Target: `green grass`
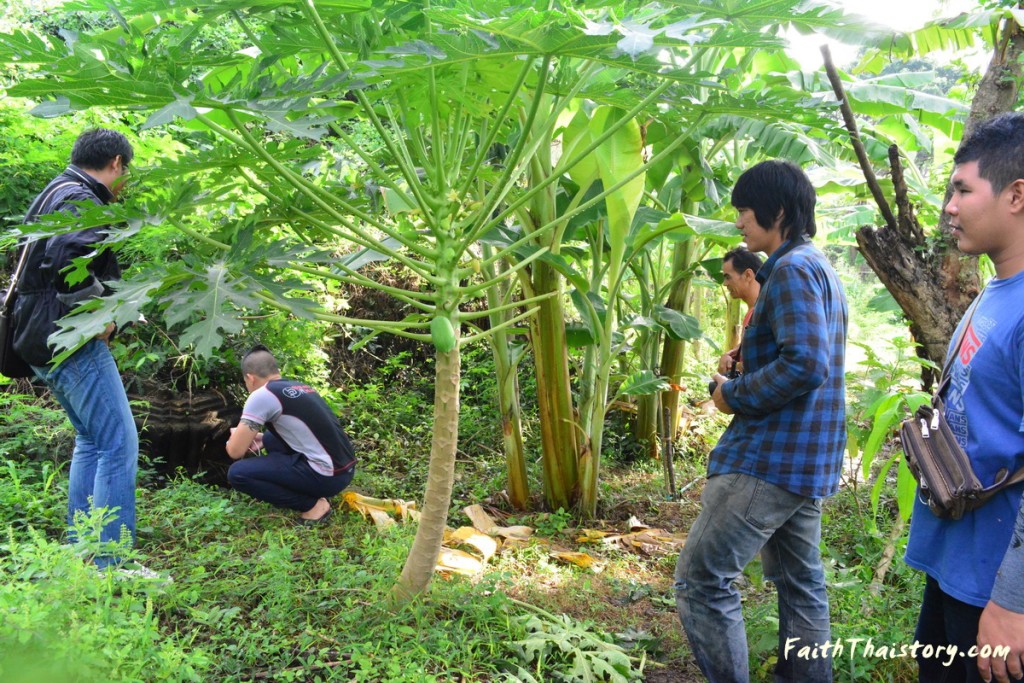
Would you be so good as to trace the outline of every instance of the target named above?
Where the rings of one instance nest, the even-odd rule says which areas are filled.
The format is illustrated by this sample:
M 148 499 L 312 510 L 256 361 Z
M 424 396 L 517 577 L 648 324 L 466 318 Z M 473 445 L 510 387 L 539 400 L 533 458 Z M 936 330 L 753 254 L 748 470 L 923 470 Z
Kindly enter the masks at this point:
M 579 523 L 566 511 L 522 513 L 499 521 L 534 526 L 540 539 L 497 555 L 480 578 L 435 578 L 428 600 L 392 612 L 386 597 L 403 564 L 415 529 L 407 525 L 381 533 L 357 515 L 342 512 L 327 528 L 297 528 L 291 515 L 233 493 L 179 477 L 163 489 L 139 489 L 139 560 L 174 577 L 171 585 L 101 579 L 61 539 L 66 498 L 66 470 L 52 454 L 70 449 L 36 436 L 35 426 L 66 441 L 68 428 L 58 410 L 8 398 L 8 419 L 0 422 L 10 460 L 0 467 L 0 575 L 0 680 L 7 681 L 384 681 L 572 681 L 573 671 L 612 668 L 601 680 L 635 680 L 649 672 L 654 680 L 697 681 L 699 677 L 676 617 L 672 587 L 675 552 L 577 544 Z M 835 638 L 867 638 L 886 645 L 912 641 L 922 578 L 902 564 L 902 538 L 883 585 L 871 583 L 888 539 L 867 530 L 867 486 L 858 491 L 846 489 L 825 504 L 823 543 Z M 421 497 L 428 463 L 432 396 L 429 377 L 417 375 L 394 386 L 384 371 L 372 381 L 332 397 L 342 408 L 361 457 L 355 488 L 370 495 L 415 500 Z M 599 519 L 587 526 L 622 532 L 630 516 L 673 533 L 685 533 L 697 514 L 706 458 L 727 420 L 696 412 L 677 451 L 676 486 L 692 485 L 678 503 L 667 498 L 660 464 L 645 459 L 618 412 L 611 417 L 601 478 Z M 459 510 L 467 504 L 491 501 L 500 509 L 505 476 L 493 400 L 485 378 L 492 371 L 485 353 L 467 363 L 479 376 L 466 377 L 450 526 L 468 523 Z M 753 563 L 741 584 L 751 652 L 752 680 L 769 680 L 777 645 L 776 597 Z M 836 661 L 836 680 L 913 681 L 917 671 L 912 660 L 846 657 Z M 600 573 L 553 560 L 551 546 L 588 552 L 601 560 Z M 526 414 L 528 453 L 538 453 L 536 418 Z M 884 499 L 878 521 L 884 535 L 892 525 L 892 501 Z M 535 495 L 541 490 L 539 460 L 531 457 L 528 474 Z M 634 658 L 624 668 L 616 643 Z M 704 397 L 687 395 L 688 406 Z M 396 358 L 392 373 L 405 366 Z
M 180 478 L 163 489 L 139 491 L 139 560 L 175 579 L 169 586 L 139 580 L 119 581 L 97 576 L 70 546 L 60 544 L 65 491 L 50 465 L 8 463 L 0 472 L 0 571 L 5 577 L 0 596 L 0 679 L 7 681 L 372 681 L 497 681 L 561 680 L 583 662 L 615 662 L 623 646 L 633 658 L 623 680 L 637 679 L 643 670 L 698 681 L 676 617 L 671 585 L 675 551 L 635 551 L 576 543 L 578 524 L 564 513 L 535 513 L 504 521 L 533 525 L 543 539 L 497 555 L 481 578 L 435 578 L 428 600 L 392 612 L 387 606 L 387 595 L 404 562 L 415 528 L 400 525 L 382 533 L 354 513 L 340 513 L 327 528 L 295 527 L 291 515 L 233 493 Z M 852 492 L 846 489 L 826 504 L 823 541 L 835 638 L 872 638 L 881 645 L 912 640 L 921 577 L 901 563 L 899 550 L 883 585 L 870 585 L 886 539 L 867 534 Z M 589 526 L 622 531 L 630 516 L 672 532 L 685 532 L 699 510 L 699 484 L 680 502 L 666 501 L 656 465 L 608 468 L 605 475 L 620 504 L 606 507 L 607 518 Z M 754 680 L 766 680 L 776 655 L 775 595 L 770 585 L 760 581 L 755 562 L 742 584 Z M 915 674 L 913 661 L 847 657 L 835 663 L 837 680 L 912 681 Z M 589 552 L 603 563 L 598 573 L 552 559 L 552 546 Z M 680 480 L 698 478 L 702 465 L 678 461 Z M 451 526 L 468 523 L 458 510 L 452 510 Z
M 63 491 L 35 464 L 9 465 L 0 481 L 0 528 L 5 529 L 0 552 L 0 571 L 6 579 L 0 592 L 0 677 L 5 681 L 381 681 L 446 681 L 557 680 L 560 672 L 593 662 L 622 662 L 623 652 L 599 630 L 513 601 L 497 584 L 504 579 L 501 567 L 478 579 L 436 577 L 429 599 L 393 611 L 386 600 L 408 553 L 415 527 L 401 525 L 380 533 L 356 514 L 340 513 L 330 526 L 313 529 L 295 526 L 291 516 L 232 493 L 180 479 L 163 489 L 139 492 L 139 548 L 130 556 L 175 579 L 171 584 L 100 576 L 69 546 L 60 543 L 61 521 L 54 517 L 32 517 L 39 525 L 25 525 L 20 511 L 5 503 L 32 498 L 59 511 L 65 504 Z M 630 662 L 619 681 L 636 678 Z

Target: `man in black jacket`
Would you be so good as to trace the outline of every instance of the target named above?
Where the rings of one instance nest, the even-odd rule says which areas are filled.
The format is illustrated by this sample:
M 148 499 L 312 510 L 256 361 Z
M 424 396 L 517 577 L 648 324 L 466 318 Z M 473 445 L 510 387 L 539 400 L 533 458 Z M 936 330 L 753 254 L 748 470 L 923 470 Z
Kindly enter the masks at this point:
M 120 278 L 120 268 L 112 251 L 95 249 L 104 236 L 105 227 L 97 227 L 37 240 L 27 245 L 26 266 L 19 282 L 19 296 L 13 316 L 15 350 L 47 385 L 66 412 L 77 434 L 70 468 L 68 521 L 70 541 L 77 541 L 73 527 L 76 516 L 104 507 L 108 516 L 101 532 L 101 542 L 135 541 L 135 494 L 139 439 L 125 391 L 107 343 L 116 326 L 110 322 L 103 333 L 85 343 L 56 367 L 50 365 L 56 351 L 47 339 L 57 330 L 57 322 L 81 301 L 106 294 L 105 282 Z M 92 202 L 100 206 L 116 200 L 134 152 L 125 135 L 105 128 L 83 131 L 73 146 L 70 165 L 39 194 L 26 214 L 26 222 L 33 222 L 38 216 L 61 211 L 78 215 L 80 208 L 75 202 Z M 74 259 L 91 256 L 88 279 L 70 286 L 65 276 Z M 100 568 L 121 563 L 115 551 L 100 550 L 93 560 Z M 141 568 L 132 572 L 150 575 L 149 569 Z

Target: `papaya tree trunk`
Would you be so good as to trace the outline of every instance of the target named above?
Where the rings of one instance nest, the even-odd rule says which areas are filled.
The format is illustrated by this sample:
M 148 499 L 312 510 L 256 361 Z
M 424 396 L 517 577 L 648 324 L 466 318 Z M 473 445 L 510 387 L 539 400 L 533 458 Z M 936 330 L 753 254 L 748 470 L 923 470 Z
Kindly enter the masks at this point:
M 392 589 L 391 598 L 393 602 L 403 603 L 423 593 L 432 578 L 441 546 L 446 525 L 454 480 L 455 462 L 458 439 L 459 399 L 461 361 L 458 346 L 453 351 L 436 353 L 434 419 L 431 451 L 423 509 L 416 535 L 399 580 Z

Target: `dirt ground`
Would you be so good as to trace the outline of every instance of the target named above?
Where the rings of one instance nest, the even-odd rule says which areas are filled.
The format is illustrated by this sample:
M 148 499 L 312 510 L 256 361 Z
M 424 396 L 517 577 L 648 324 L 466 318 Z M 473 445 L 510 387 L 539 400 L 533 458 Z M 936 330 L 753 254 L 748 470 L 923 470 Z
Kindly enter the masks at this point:
M 702 478 L 692 477 L 680 482 L 680 488 L 692 482 L 679 501 L 665 499 L 661 493 L 648 490 L 641 495 L 608 497 L 619 502 L 598 511 L 601 519 L 593 520 L 578 528 L 568 528 L 543 541 L 564 549 L 591 554 L 603 565 L 602 570 L 591 573 L 577 569 L 552 576 L 529 562 L 516 563 L 511 572 L 515 577 L 504 588 L 512 596 L 555 613 L 565 613 L 580 621 L 593 623 L 606 633 L 615 635 L 620 641 L 624 634 L 651 641 L 644 668 L 645 680 L 652 683 L 686 683 L 704 680 L 690 654 L 676 613 L 672 585 L 679 544 L 654 544 L 631 548 L 627 545 L 579 542 L 585 528 L 615 534 L 628 533 L 632 524 L 641 524 L 682 541 L 700 509 L 699 500 Z M 626 490 L 635 485 L 634 474 L 621 471 L 607 474 Z M 642 650 L 632 649 L 628 654 L 638 658 Z
M 644 680 L 645 683 L 703 683 L 706 679 L 704 678 L 695 664 L 691 666 L 685 666 L 681 667 L 673 666 L 663 666 L 665 667 L 652 666 L 647 670 Z

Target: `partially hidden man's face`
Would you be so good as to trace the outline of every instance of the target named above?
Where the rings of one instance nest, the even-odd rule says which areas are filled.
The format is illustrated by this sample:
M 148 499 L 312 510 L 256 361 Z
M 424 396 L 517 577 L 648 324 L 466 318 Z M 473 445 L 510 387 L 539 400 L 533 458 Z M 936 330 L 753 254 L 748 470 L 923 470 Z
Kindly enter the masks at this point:
M 124 163 L 121 155 L 117 155 L 111 163 L 112 180 L 109 184 L 109 188 L 116 199 L 125 186 L 129 178 L 129 173 L 128 166 Z
M 724 285 L 732 298 L 737 299 L 743 298 L 745 284 L 745 279 L 744 274 L 738 273 L 734 267 L 734 261 L 731 259 L 723 262 L 722 269 Z

